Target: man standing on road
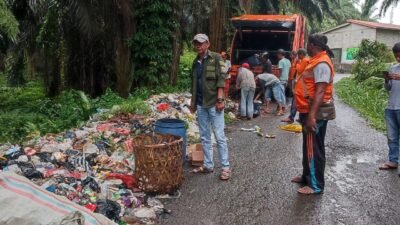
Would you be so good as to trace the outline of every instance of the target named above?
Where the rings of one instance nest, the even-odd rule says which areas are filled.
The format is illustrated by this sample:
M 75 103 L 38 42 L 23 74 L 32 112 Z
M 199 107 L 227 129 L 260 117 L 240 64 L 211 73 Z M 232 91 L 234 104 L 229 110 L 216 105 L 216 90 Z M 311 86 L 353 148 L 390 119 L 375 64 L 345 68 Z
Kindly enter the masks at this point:
M 307 53 L 305 49 L 302 48 L 297 51 L 297 57 L 295 61 L 295 66 L 292 77 L 290 78 L 289 79 L 289 84 L 288 84 L 293 91 L 294 94 L 294 91 L 295 85 L 297 81 L 296 80 L 304 71 L 309 61 L 308 57 L 306 57 Z M 292 103 L 290 109 L 290 113 L 288 117 L 281 120 L 282 122 L 293 123 L 297 112 L 295 98 L 293 95 Z
M 203 34 L 196 34 L 192 41 L 195 48 L 197 55 L 192 65 L 192 88 L 191 111 L 197 112 L 197 116 L 204 155 L 204 162 L 203 166 L 196 168 L 191 172 L 198 173 L 210 173 L 214 171 L 213 152 L 211 142 L 211 129 L 216 139 L 219 156 L 222 166 L 222 170 L 220 176 L 220 180 L 228 180 L 231 174 L 228 156 L 227 142 L 224 131 L 225 124 L 224 121 L 224 99 L 225 75 L 223 72 L 225 65 L 219 54 L 208 50 L 210 44 L 207 35 Z
M 389 161 L 380 166 L 379 169 L 383 170 L 396 169 L 398 168 L 399 158 L 399 151 L 400 111 L 400 64 L 397 64 L 390 68 L 389 72 L 385 76 L 385 87 L 389 92 L 389 98 L 387 107 L 385 110 L 385 116 L 387 129 L 387 133 L 389 152 Z M 397 42 L 392 49 L 396 60 L 400 63 L 400 42 Z
M 285 57 L 285 52 L 283 49 L 279 49 L 277 55 L 277 56 L 279 60 L 278 66 L 279 70 L 279 78 L 282 86 L 285 91 L 288 81 L 291 64 L 290 60 L 286 58 Z M 285 108 L 286 103 L 286 99 L 285 97 L 284 106 Z
M 325 35 L 316 34 L 309 36 L 308 40 L 307 51 L 311 58 L 303 73 L 298 77 L 295 89 L 295 95 L 297 107 L 300 114 L 300 121 L 303 127 L 303 172 L 301 176 L 297 176 L 292 179 L 292 182 L 305 184 L 306 185 L 297 191 L 302 194 L 318 194 L 323 192 L 324 188 L 325 152 L 325 137 L 327 126 L 327 120 L 316 120 L 317 112 L 322 103 L 332 101 L 334 68 L 330 57 L 333 57 L 333 53 L 327 45 L 328 40 Z

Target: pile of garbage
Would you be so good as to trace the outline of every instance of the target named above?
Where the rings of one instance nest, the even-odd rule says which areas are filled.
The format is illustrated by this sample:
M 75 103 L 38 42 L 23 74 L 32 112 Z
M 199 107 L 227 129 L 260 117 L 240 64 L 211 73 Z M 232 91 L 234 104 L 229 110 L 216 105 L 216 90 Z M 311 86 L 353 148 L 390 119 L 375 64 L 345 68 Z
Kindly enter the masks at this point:
M 184 120 L 187 125 L 187 131 L 188 143 L 196 143 L 199 139 L 199 132 L 195 115 L 189 110 L 191 97 L 189 93 L 181 94 L 162 94 L 153 96 L 145 102 L 152 110 L 151 115 L 147 116 L 127 114 L 120 114 L 106 121 L 91 120 L 83 127 L 58 134 L 48 134 L 44 136 L 34 138 L 26 142 L 21 146 L 10 144 L 0 145 L 0 171 L 8 171 L 24 176 L 48 191 L 67 198 L 71 201 L 83 206 L 90 210 L 101 214 L 118 223 L 122 221 L 138 223 L 152 224 L 157 217 L 168 217 L 170 212 L 165 209 L 159 198 L 174 198 L 178 196 L 149 196 L 138 189 L 135 176 L 135 164 L 133 140 L 137 135 L 154 132 L 154 122 L 159 119 L 166 118 L 174 118 Z M 234 112 L 238 110 L 238 105 L 229 100 L 226 105 L 226 111 L 234 118 Z M 91 118 L 100 118 L 95 116 Z
M 150 224 L 160 215 L 164 216 L 169 213 L 160 201 L 143 193 L 137 186 L 135 176 L 135 161 L 132 143 L 133 137 L 137 134 L 153 132 L 152 124 L 150 120 L 140 116 L 124 114 L 105 122 L 90 122 L 84 127 L 55 135 L 51 134 L 33 139 L 25 143 L 23 148 L 17 145 L 6 144 L 0 146 L 0 169 L 4 171 L 10 171 L 26 177 L 43 188 L 58 195 L 65 196 L 70 200 L 91 210 L 102 214 L 118 223 L 122 220 L 139 222 Z
M 187 129 L 186 133 L 189 143 L 195 143 L 199 142 L 200 138 L 199 131 L 195 114 L 191 113 L 190 109 L 191 97 L 191 93 L 173 93 L 171 94 L 166 94 L 154 95 L 149 98 L 146 102 L 150 107 L 152 112 L 150 117 L 154 119 L 172 118 L 179 119 L 185 121 L 187 125 Z M 239 107 L 239 104 L 231 100 L 227 99 L 225 105 L 225 110 L 228 115 L 230 119 L 236 119 L 235 115 L 238 111 Z

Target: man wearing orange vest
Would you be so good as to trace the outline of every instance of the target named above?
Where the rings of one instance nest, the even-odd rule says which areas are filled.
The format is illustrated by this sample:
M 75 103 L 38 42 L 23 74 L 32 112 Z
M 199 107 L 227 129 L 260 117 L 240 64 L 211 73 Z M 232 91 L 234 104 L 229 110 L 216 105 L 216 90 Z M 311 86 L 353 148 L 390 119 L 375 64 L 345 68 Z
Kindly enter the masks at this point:
M 292 66 L 289 78 L 289 87 L 294 91 L 296 81 L 296 77 L 303 73 L 305 69 L 309 62 L 309 58 L 307 57 L 307 53 L 305 49 L 301 48 L 296 53 L 296 57 L 292 62 Z M 295 100 L 295 96 L 293 96 L 292 102 L 290 110 L 290 113 L 288 117 L 281 120 L 281 122 L 293 123 L 297 112 Z M 293 56 L 293 51 L 292 54 Z
M 298 76 L 295 88 L 295 99 L 300 116 L 300 121 L 303 127 L 303 174 L 300 176 L 295 176 L 292 180 L 292 182 L 305 184 L 305 186 L 297 190 L 301 194 L 319 194 L 323 192 L 324 188 L 325 152 L 325 137 L 327 126 L 327 120 L 316 120 L 317 111 L 322 103 L 332 100 L 334 70 L 332 61 L 330 57 L 333 57 L 333 53 L 327 45 L 328 40 L 325 35 L 315 34 L 308 38 L 307 52 L 311 58 L 303 73 Z

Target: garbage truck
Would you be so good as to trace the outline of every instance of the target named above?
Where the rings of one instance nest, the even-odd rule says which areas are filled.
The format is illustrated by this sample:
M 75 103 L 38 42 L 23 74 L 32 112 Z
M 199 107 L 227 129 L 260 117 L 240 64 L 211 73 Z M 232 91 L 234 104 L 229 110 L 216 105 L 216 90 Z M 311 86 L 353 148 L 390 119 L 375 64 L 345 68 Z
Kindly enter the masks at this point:
M 259 57 L 262 53 L 267 52 L 273 65 L 273 73 L 278 76 L 278 59 L 276 54 L 278 49 L 283 49 L 288 53 L 286 57 L 289 57 L 290 52 L 304 47 L 306 32 L 306 20 L 302 15 L 296 14 L 291 15 L 244 15 L 237 17 L 231 18 L 232 23 L 235 28 L 234 36 L 232 40 L 230 54 L 232 67 L 230 71 L 231 79 L 230 89 L 234 89 L 236 80 L 238 69 L 243 62 L 247 62 L 251 64 L 251 70 L 256 74 L 262 73 L 262 66 Z

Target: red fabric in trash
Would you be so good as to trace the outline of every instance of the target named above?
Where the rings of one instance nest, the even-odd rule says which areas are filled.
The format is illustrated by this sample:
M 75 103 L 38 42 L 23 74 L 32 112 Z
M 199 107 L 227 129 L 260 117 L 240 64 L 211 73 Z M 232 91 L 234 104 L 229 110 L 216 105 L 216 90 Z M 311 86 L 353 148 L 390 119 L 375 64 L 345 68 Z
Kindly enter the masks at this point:
M 169 104 L 167 103 L 162 103 L 158 105 L 157 108 L 159 111 L 164 111 L 168 109 L 169 108 Z
M 125 186 L 129 189 L 137 188 L 137 186 L 136 179 L 134 175 L 130 175 L 114 173 L 111 173 L 106 176 L 106 179 L 118 179 L 122 180 Z
M 86 208 L 93 212 L 96 210 L 97 206 L 96 204 L 91 204 L 89 203 L 85 205 L 85 209 Z

